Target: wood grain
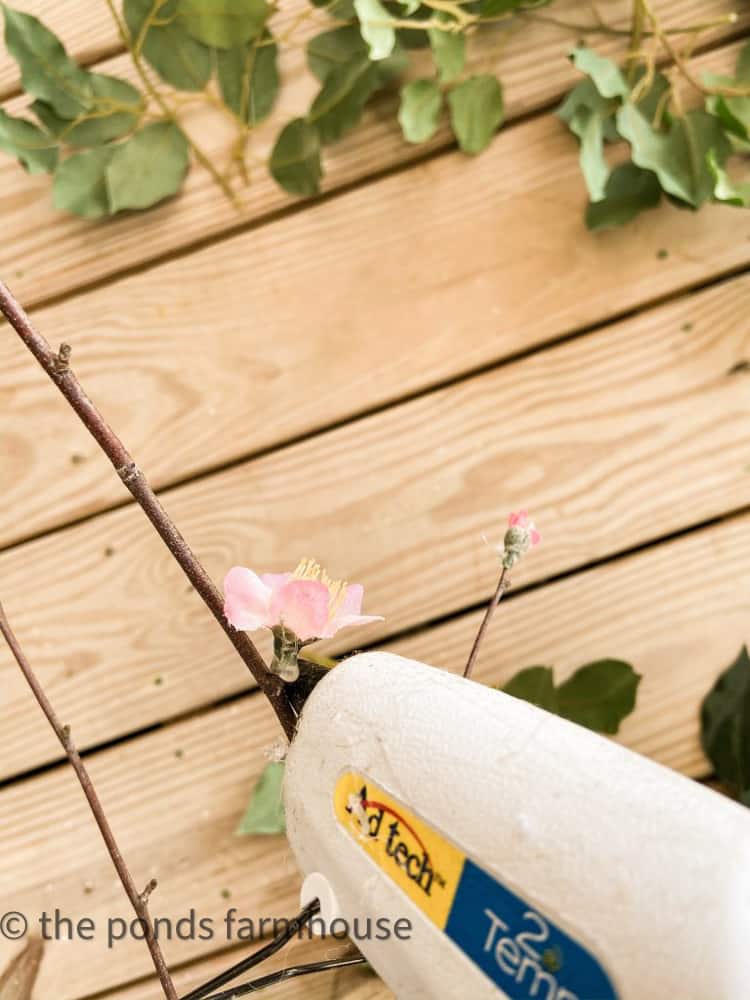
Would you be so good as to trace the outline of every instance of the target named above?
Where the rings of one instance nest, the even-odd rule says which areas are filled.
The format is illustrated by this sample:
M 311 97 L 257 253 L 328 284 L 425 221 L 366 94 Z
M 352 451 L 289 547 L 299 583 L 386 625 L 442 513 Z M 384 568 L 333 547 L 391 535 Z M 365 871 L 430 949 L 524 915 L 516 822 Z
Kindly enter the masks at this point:
M 740 370 L 750 348 L 750 280 L 744 277 L 639 316 L 167 493 L 166 505 L 217 581 L 235 562 L 266 570 L 293 567 L 303 554 L 318 557 L 331 571 L 367 585 L 366 609 L 386 615 L 385 625 L 352 634 L 348 642 L 363 643 L 472 606 L 490 592 L 494 562 L 480 535 L 500 538 L 506 512 L 525 503 L 536 513 L 546 541 L 519 569 L 515 582 L 525 586 L 740 508 L 750 502 L 750 477 L 747 472 L 750 399 L 747 374 Z M 74 720 L 79 745 L 92 746 L 239 691 L 248 683 L 248 676 L 138 509 L 127 507 L 0 554 L 3 604 L 63 717 Z M 1 723 L 0 774 L 9 775 L 58 757 L 54 741 L 48 737 L 7 653 L 0 650 Z
M 750 258 L 750 214 L 717 207 L 693 215 L 667 206 L 618 233 L 588 234 L 581 221 L 582 184 L 573 142 L 552 117 L 546 117 L 505 133 L 485 156 L 470 161 L 452 155 L 227 241 L 33 314 L 35 321 L 54 343 L 65 340 L 74 344 L 73 362 L 85 386 L 158 488 L 190 477 L 515 354 L 745 264 Z M 14 337 L 0 335 L 0 481 L 5 501 L 0 512 L 0 544 L 7 544 L 101 509 L 128 497 L 97 449 Z M 88 245 L 94 255 L 102 250 L 98 239 Z M 37 234 L 49 255 L 50 238 Z
M 499 613 L 479 663 L 478 678 L 495 684 L 517 668 L 539 662 L 555 664 L 561 677 L 585 661 L 604 654 L 628 657 L 643 676 L 636 711 L 622 729 L 621 742 L 696 777 L 709 773 L 697 744 L 697 713 L 700 699 L 746 638 L 750 595 L 750 517 L 744 516 L 606 566 L 593 569 L 537 591 L 512 597 Z M 261 697 L 252 696 L 90 756 L 91 770 L 123 848 L 139 882 L 158 875 L 161 884 L 153 900 L 154 914 L 178 918 L 194 906 L 218 928 L 230 904 L 248 916 L 283 915 L 295 911 L 298 880 L 289 851 L 282 838 L 234 838 L 233 828 L 265 760 L 261 749 L 272 744 L 278 730 Z M 92 916 L 97 926 L 128 911 L 71 773 L 61 766 L 44 775 L 13 784 L 0 792 L 0 902 L 31 915 L 56 906 L 72 917 Z M 109 954 L 103 942 L 49 944 L 38 995 L 68 1000 L 137 979 L 148 972 L 148 954 L 137 942 L 122 942 Z M 476 613 L 390 646 L 395 650 L 459 670 L 477 623 Z M 223 944 L 214 942 L 168 942 L 167 959 L 177 964 L 210 954 Z M 6 944 L 0 950 L 0 965 L 11 950 Z
M 203 169 L 193 169 L 180 196 L 147 213 L 130 213 L 97 225 L 53 210 L 47 176 L 28 177 L 14 161 L 4 157 L 0 167 L 0 203 L 4 224 L 4 238 L 0 247 L 0 273 L 28 305 L 63 294 L 126 269 L 152 262 L 170 252 L 262 220 L 283 209 L 305 207 L 282 192 L 260 166 L 254 173 L 253 182 L 243 194 L 244 206 L 239 211 L 232 206 Z M 532 24 L 499 47 L 494 32 L 488 43 L 495 55 L 479 51 L 476 66 L 499 71 L 505 82 L 509 120 L 557 100 L 577 77 L 566 56 L 577 35 L 546 24 Z M 395 93 L 368 111 L 363 125 L 329 152 L 325 191 L 333 191 L 380 171 L 419 160 L 428 152 L 446 148 L 451 142 L 446 125 L 426 147 L 405 144 L 395 119 Z M 307 110 L 315 87 L 304 67 L 302 50 L 293 49 L 282 66 L 284 85 L 275 113 L 254 134 L 253 153 L 264 160 L 282 123 Z M 194 109 L 183 116 L 186 127 L 213 156 L 225 157 L 234 135 L 224 118 L 210 110 Z M 533 142 L 533 136 L 507 134 L 493 146 L 493 154 L 479 158 L 484 167 L 481 180 L 468 173 L 463 184 L 493 189 L 492 178 L 499 170 L 508 179 L 508 157 L 523 156 L 518 148 Z M 734 0 L 714 0 L 710 3 L 662 1 L 665 24 L 725 15 L 736 8 Z M 733 67 L 737 47 L 730 47 L 725 54 L 695 61 L 696 72 L 709 65 L 720 71 Z M 133 79 L 133 72 L 128 59 L 122 55 L 101 65 L 101 70 Z M 601 51 L 623 53 L 624 38 L 604 40 Z M 622 19 L 629 5 L 623 0 L 612 5 L 612 20 Z M 433 211 L 446 203 L 430 177 Z M 750 11 L 742 11 L 732 33 L 750 26 Z M 555 5 L 563 15 L 581 7 L 572 0 Z M 381 189 L 372 189 L 369 213 L 382 203 Z M 576 158 L 575 141 L 567 135 L 565 143 L 571 165 Z M 16 98 L 7 107 L 16 114 L 26 101 Z M 424 183 L 425 174 L 415 174 L 411 184 Z M 551 165 L 546 152 L 536 169 Z M 582 188 L 579 180 L 573 197 L 580 202 Z M 466 166 L 465 158 L 455 157 L 456 163 Z

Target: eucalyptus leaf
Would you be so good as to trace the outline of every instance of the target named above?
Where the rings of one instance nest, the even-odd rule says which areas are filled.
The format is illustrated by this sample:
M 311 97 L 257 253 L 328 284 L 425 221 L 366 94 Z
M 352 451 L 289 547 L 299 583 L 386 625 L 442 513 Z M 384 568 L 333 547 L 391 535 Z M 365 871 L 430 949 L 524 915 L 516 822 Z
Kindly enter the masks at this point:
M 205 45 L 223 49 L 227 49 L 246 43 L 260 34 L 270 13 L 270 8 L 266 0 L 179 0 L 178 7 L 179 21 L 191 37 Z
M 437 83 L 429 79 L 421 79 L 409 82 L 401 91 L 401 102 L 398 117 L 405 139 L 413 143 L 420 143 L 429 140 L 437 129 L 443 101 L 442 93 Z
M 718 778 L 730 785 L 740 797 L 747 796 L 750 791 L 750 658 L 744 645 L 735 661 L 720 676 L 701 705 L 701 739 L 704 751 L 711 762 Z
M 150 24 L 143 35 L 141 48 L 143 55 L 163 81 L 180 90 L 189 91 L 202 91 L 207 84 L 212 73 L 211 49 L 190 36 L 177 16 L 178 0 L 169 0 L 159 7 L 156 16 L 157 24 Z M 155 7 L 155 0 L 123 0 L 123 13 L 128 30 L 135 43 L 140 39 L 146 22 Z
M 278 50 L 270 32 L 266 30 L 260 38 L 244 46 L 226 50 L 217 50 L 217 75 L 222 96 L 226 105 L 246 123 L 254 125 L 266 118 L 273 108 L 279 91 L 279 76 L 277 64 Z
M 106 178 L 106 170 L 115 151 L 115 146 L 104 146 L 75 154 L 60 162 L 54 174 L 53 185 L 53 202 L 56 208 L 89 219 L 97 219 L 112 212 Z
M 136 127 L 146 105 L 139 91 L 127 82 L 114 77 L 98 74 L 90 74 L 93 99 L 91 107 L 72 120 L 61 118 L 47 102 L 39 100 L 32 103 L 32 110 L 50 133 L 68 145 L 79 148 L 100 145 L 125 135 Z
M 477 154 L 486 148 L 504 119 L 504 110 L 502 88 L 496 77 L 489 75 L 479 75 L 471 77 L 453 89 L 448 96 L 452 126 L 460 147 L 466 153 Z
M 111 160 L 106 169 L 106 181 L 112 212 L 128 209 L 142 209 L 147 208 L 175 194 L 181 188 L 189 163 L 189 151 L 187 141 L 179 128 L 171 122 L 161 122 L 148 125 L 136 133 L 128 140 L 116 146 Z
M 5 23 L 5 41 L 8 52 L 20 66 L 23 89 L 29 96 L 45 101 L 60 117 L 73 118 L 90 107 L 92 98 L 90 75 L 68 56 L 64 47 L 56 35 L 34 16 L 13 9 L 6 5 L 3 8 Z
M 637 688 L 641 678 L 627 662 L 613 659 L 604 659 L 579 668 L 572 676 L 557 688 L 557 713 L 565 718 L 599 732 L 611 734 L 617 733 L 621 721 L 632 712 L 635 705 Z
M 345 64 L 355 55 L 368 56 L 368 47 L 356 25 L 346 25 L 323 32 L 313 37 L 307 45 L 307 61 L 310 69 L 320 82 L 324 82 L 331 71 Z
M 328 75 L 308 114 L 308 121 L 316 127 L 321 143 L 326 144 L 338 141 L 342 136 L 359 122 L 366 102 L 381 85 L 381 79 L 376 64 L 370 61 L 366 54 L 355 54 L 346 63 L 333 69 Z
M 466 36 L 462 33 L 452 32 L 433 27 L 427 32 L 441 82 L 449 83 L 455 80 L 463 72 L 465 61 Z
M 520 671 L 501 689 L 506 693 L 531 703 L 550 712 L 557 713 L 557 698 L 552 669 L 545 666 L 533 666 Z
M 713 150 L 717 164 L 723 165 L 732 150 L 718 119 L 702 110 L 690 111 L 672 121 L 669 131 L 665 133 L 657 132 L 634 104 L 625 103 L 617 114 L 618 131 L 630 143 L 633 162 L 639 166 L 656 174 L 664 191 L 694 207 L 698 207 L 713 196 L 715 181 L 708 163 L 708 153 Z
M 629 93 L 629 88 L 617 64 L 590 49 L 581 46 L 574 49 L 570 56 L 571 60 L 576 67 L 590 78 L 603 98 L 626 98 Z
M 18 159 L 31 174 L 48 173 L 55 169 L 58 159 L 57 145 L 53 138 L 31 122 L 24 119 L 10 116 L 0 108 L 0 149 Z
M 586 222 L 588 229 L 595 231 L 620 227 L 633 219 L 642 211 L 657 206 L 661 199 L 661 189 L 657 176 L 651 171 L 645 170 L 630 162 L 616 166 L 607 182 L 602 200 L 588 206 L 586 214 Z
M 370 57 L 373 61 L 383 60 L 392 54 L 396 42 L 396 32 L 390 23 L 391 19 L 390 15 L 378 0 L 354 0 L 355 11 L 360 25 L 360 30 L 362 37 L 368 45 Z
M 237 830 L 239 835 L 270 835 L 284 833 L 286 829 L 285 815 L 282 790 L 285 770 L 284 762 L 269 762 L 264 770 L 255 788 L 249 804 Z
M 322 170 L 320 152 L 320 138 L 317 128 L 305 119 L 297 118 L 288 123 L 278 136 L 271 155 L 269 165 L 270 172 L 279 185 L 290 193 L 302 196 L 309 196 L 318 193 Z

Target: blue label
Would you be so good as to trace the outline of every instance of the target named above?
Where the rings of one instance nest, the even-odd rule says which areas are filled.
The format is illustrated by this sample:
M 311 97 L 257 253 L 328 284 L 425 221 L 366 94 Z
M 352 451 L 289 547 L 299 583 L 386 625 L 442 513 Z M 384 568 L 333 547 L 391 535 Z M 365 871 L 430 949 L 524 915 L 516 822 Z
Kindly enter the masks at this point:
M 526 902 L 501 884 L 467 858 L 445 928 L 445 933 L 512 1000 L 618 1000 L 618 995 L 605 971 L 590 952 Z

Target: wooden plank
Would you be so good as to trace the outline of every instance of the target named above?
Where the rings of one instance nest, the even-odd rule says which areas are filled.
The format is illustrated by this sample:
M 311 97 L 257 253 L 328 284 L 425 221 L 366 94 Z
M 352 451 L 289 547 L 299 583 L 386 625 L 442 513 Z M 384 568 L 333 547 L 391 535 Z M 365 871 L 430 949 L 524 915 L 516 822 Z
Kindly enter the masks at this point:
M 628 656 L 643 676 L 637 709 L 622 729 L 621 742 L 696 777 L 709 774 L 697 744 L 697 710 L 700 699 L 746 637 L 750 591 L 750 517 L 745 516 L 703 530 L 607 566 L 596 568 L 536 591 L 512 597 L 499 613 L 478 666 L 478 679 L 497 684 L 515 669 L 537 662 L 554 663 L 561 677 L 586 660 L 603 655 Z M 278 730 L 261 697 L 253 696 L 90 756 L 92 773 L 139 883 L 157 874 L 161 883 L 154 901 L 154 913 L 176 919 L 194 907 L 218 929 L 228 906 L 237 905 L 246 916 L 283 916 L 295 910 L 298 880 L 289 850 L 281 838 L 236 839 L 231 832 L 265 760 L 260 749 L 271 745 Z M 56 906 L 73 918 L 90 917 L 104 929 L 107 917 L 123 915 L 127 910 L 71 773 L 62 767 L 7 787 L 0 792 L 0 897 L 12 908 L 33 916 Z M 122 942 L 111 952 L 99 942 L 49 944 L 38 995 L 67 1000 L 134 980 L 148 973 L 148 955 L 138 942 Z M 460 669 L 477 623 L 476 613 L 389 646 L 396 651 Z M 168 961 L 179 964 L 227 945 L 214 942 L 168 942 Z M 0 946 L 0 962 L 4 962 L 12 946 Z
M 742 278 L 674 303 L 170 492 L 165 502 L 217 581 L 236 562 L 267 570 L 294 566 L 301 556 L 317 556 L 332 572 L 366 584 L 368 610 L 386 615 L 385 625 L 353 634 L 348 641 L 362 644 L 483 601 L 491 586 L 492 556 L 479 540 L 482 533 L 501 536 L 505 512 L 524 503 L 536 513 L 546 541 L 519 569 L 516 582 L 523 585 L 587 564 L 747 505 L 750 500 L 747 460 L 750 401 L 746 374 L 734 370 L 748 356 L 750 279 Z M 80 745 L 93 745 L 234 693 L 247 685 L 248 676 L 139 510 L 129 506 L 1 554 L 2 601 L 64 717 L 74 719 Z M 37 724 L 36 711 L 7 653 L 0 650 L 2 692 L 0 775 L 10 775 L 57 757 L 57 746 Z
M 94 3 L 88 0 L 12 0 L 11 7 L 38 17 L 62 39 L 69 53 L 82 63 L 88 65 L 109 57 L 122 47 L 117 32 L 104 2 Z M 20 76 L 17 65 L 3 44 L 0 44 L 0 101 L 20 90 Z
M 719 207 L 692 214 L 666 206 L 619 233 L 587 234 L 581 219 L 581 180 L 573 142 L 549 116 L 505 133 L 488 154 L 473 161 L 449 156 L 273 224 L 39 312 L 34 318 L 52 340 L 74 343 L 74 363 L 88 389 L 158 488 L 227 463 L 522 351 L 742 265 L 750 254 L 750 214 Z M 0 544 L 7 544 L 99 510 L 128 496 L 14 336 L 0 336 L 0 476 L 6 501 L 0 513 Z M 413 253 L 414 234 L 419 234 L 420 253 Z M 48 254 L 48 236 L 36 235 Z
M 97 225 L 67 216 L 52 209 L 48 177 L 27 177 L 14 161 L 4 158 L 0 165 L 4 234 L 0 255 L 0 272 L 28 304 L 62 294 L 210 237 L 265 219 L 283 208 L 301 205 L 278 189 L 263 167 L 256 170 L 252 185 L 243 192 L 243 208 L 234 209 L 203 169 L 192 170 L 182 195 L 148 213 L 132 213 Z M 577 77 L 565 56 L 577 37 L 552 25 L 537 23 L 524 28 L 513 41 L 492 54 L 478 53 L 477 65 L 498 70 L 505 80 L 509 119 L 556 100 Z M 444 148 L 452 142 L 445 125 L 426 147 L 405 144 L 395 120 L 395 94 L 367 112 L 365 124 L 329 152 L 326 191 L 332 191 L 377 172 L 415 161 L 429 152 Z M 254 155 L 265 160 L 281 123 L 306 110 L 315 87 L 303 67 L 303 52 L 296 48 L 283 65 L 284 87 L 275 113 L 254 134 Z M 529 137 L 508 132 L 464 179 L 463 185 L 479 184 L 477 192 L 494 190 L 493 176 L 499 172 L 508 182 L 508 157 L 521 156 Z M 212 156 L 225 157 L 234 133 L 215 112 L 195 109 L 186 112 L 185 124 Z M 734 0 L 713 0 L 710 4 L 681 0 L 663 0 L 665 24 L 725 15 L 734 10 Z M 722 55 L 696 61 L 696 68 L 728 69 L 735 63 L 735 46 Z M 101 65 L 102 70 L 133 77 L 127 57 L 123 56 Z M 610 38 L 601 45 L 602 51 L 624 52 L 625 38 Z M 732 33 L 750 26 L 750 11 L 742 11 Z M 575 141 L 567 135 L 564 144 L 570 165 L 576 157 Z M 581 200 L 580 177 L 563 199 Z M 574 12 L 580 5 L 570 0 L 558 5 L 558 13 Z M 629 6 L 620 0 L 611 9 L 616 20 Z M 552 172 L 552 164 L 546 156 L 535 166 Z M 8 107 L 16 113 L 24 102 L 14 99 Z M 425 173 L 414 175 L 412 185 L 424 183 Z M 431 193 L 435 196 L 434 169 L 429 173 Z M 443 210 L 446 204 L 441 198 L 432 203 Z M 493 32 L 489 44 L 496 49 L 498 43 Z M 466 167 L 468 161 L 458 156 L 455 161 Z M 372 197 L 379 201 L 381 188 Z

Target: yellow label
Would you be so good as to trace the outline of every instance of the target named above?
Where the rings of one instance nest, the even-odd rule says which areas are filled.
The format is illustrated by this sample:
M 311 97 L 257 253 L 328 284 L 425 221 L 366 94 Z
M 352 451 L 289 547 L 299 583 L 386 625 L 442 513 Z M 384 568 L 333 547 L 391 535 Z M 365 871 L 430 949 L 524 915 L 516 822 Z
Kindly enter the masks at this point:
M 442 931 L 445 927 L 464 868 L 465 855 L 413 812 L 370 780 L 354 772 L 345 772 L 337 782 L 334 797 L 335 813 L 340 823 L 376 864 L 424 913 Z

